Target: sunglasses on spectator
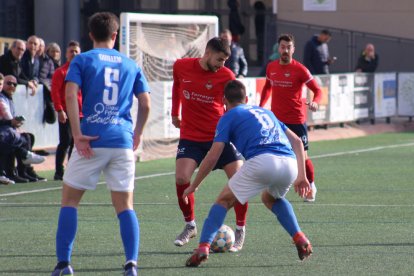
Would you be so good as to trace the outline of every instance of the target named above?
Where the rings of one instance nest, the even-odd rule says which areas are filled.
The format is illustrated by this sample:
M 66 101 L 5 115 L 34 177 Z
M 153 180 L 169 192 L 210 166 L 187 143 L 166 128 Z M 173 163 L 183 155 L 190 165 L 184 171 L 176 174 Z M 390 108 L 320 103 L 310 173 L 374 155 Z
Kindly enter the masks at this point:
M 17 83 L 9 81 L 10 82 L 6 82 L 6 84 L 10 86 L 17 87 Z

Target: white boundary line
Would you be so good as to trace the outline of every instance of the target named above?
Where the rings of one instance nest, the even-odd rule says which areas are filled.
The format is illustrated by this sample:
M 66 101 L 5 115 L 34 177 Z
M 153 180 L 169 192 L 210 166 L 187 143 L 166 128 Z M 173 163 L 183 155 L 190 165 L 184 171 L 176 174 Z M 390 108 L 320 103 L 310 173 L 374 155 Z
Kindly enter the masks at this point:
M 26 191 L 17 192 L 4 194 L 0 194 L 0 197 L 14 196 L 27 194 L 34 193 L 49 191 L 58 190 L 62 189 L 61 185 L 60 187 L 56 187 L 50 188 L 41 189 Z M 162 176 L 166 176 L 175 174 L 175 172 L 169 172 L 167 173 L 161 173 L 143 176 L 139 176 L 134 178 L 135 180 L 144 179 Z M 98 185 L 101 185 L 107 183 L 103 181 L 102 182 L 98 182 Z
M 304 205 L 312 207 L 357 207 L 355 208 L 362 207 L 371 207 L 375 208 L 382 207 L 390 207 L 394 208 L 409 207 L 409 208 L 414 207 L 414 204 L 393 204 L 389 205 L 383 204 L 340 204 L 336 203 L 312 204 L 302 202 L 301 205 Z M 24 207 L 28 206 L 35 207 L 43 207 L 56 206 L 60 206 L 60 202 L 38 203 L 25 202 L 13 203 L 9 203 L 5 202 L 0 204 L 0 206 L 5 207 L 21 206 Z M 154 205 L 161 206 L 176 206 L 176 203 L 134 203 L 135 206 L 150 206 Z M 110 207 L 114 206 L 110 203 L 90 202 L 83 202 L 79 205 L 86 206 L 106 206 Z M 264 204 L 260 202 L 249 202 L 249 205 L 258 205 L 262 206 Z M 211 203 L 198 203 L 201 205 L 211 205 Z
M 364 149 L 350 151 L 325 154 L 319 155 L 311 156 L 312 159 L 316 159 L 330 157 L 360 153 L 375 151 L 386 149 L 403 147 L 414 146 L 414 143 L 407 143 L 403 144 L 398 144 L 385 146 L 381 146 Z M 14 196 L 23 195 L 33 193 L 43 192 L 57 190 L 59 190 L 63 187 L 52 187 L 54 188 L 49 188 L 17 192 L 4 194 L 0 194 L 0 199 L 1 197 Z M 168 172 L 166 173 L 161 173 L 135 177 L 135 180 L 151 178 L 172 175 L 176 172 Z M 99 182 L 98 185 L 106 184 L 104 182 Z

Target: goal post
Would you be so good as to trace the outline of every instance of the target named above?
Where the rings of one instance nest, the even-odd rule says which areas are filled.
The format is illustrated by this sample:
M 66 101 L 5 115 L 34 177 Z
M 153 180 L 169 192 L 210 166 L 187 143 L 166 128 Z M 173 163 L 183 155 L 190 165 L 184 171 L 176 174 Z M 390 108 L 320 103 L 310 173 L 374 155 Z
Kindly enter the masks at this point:
M 150 116 L 144 134 L 144 142 L 141 160 L 173 156 L 176 150 L 176 143 L 179 136 L 179 129 L 174 128 L 171 123 L 171 92 L 173 76 L 172 68 L 177 59 L 188 57 L 201 57 L 204 53 L 207 42 L 212 38 L 218 35 L 219 22 L 217 16 L 195 15 L 177 15 L 133 13 L 121 13 L 120 20 L 120 52 L 131 58 L 142 68 L 150 86 L 152 107 Z M 136 103 L 132 114 L 136 114 Z

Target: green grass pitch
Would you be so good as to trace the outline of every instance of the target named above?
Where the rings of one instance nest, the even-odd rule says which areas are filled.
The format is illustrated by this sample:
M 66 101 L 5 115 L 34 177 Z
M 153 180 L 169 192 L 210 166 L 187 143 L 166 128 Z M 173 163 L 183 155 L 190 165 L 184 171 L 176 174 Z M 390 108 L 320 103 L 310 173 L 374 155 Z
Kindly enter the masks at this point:
M 140 220 L 141 238 L 139 267 L 141 275 L 414 275 L 414 133 L 396 133 L 333 141 L 313 142 L 309 152 L 315 164 L 318 193 L 316 203 L 305 203 L 291 190 L 287 197 L 292 203 L 302 229 L 308 236 L 314 246 L 314 255 L 305 262 L 299 262 L 296 251 L 289 236 L 281 227 L 272 213 L 265 209 L 258 196 L 252 199 L 248 213 L 246 242 L 242 252 L 236 253 L 212 254 L 208 262 L 197 268 L 188 268 L 184 265 L 186 259 L 197 245 L 198 237 L 181 249 L 173 245 L 174 238 L 182 230 L 183 222 L 176 200 L 174 177 L 174 159 L 168 159 L 138 163 L 135 196 L 135 208 Z M 54 245 L 61 190 L 59 182 L 49 181 L 42 183 L 0 186 L 0 275 L 49 275 L 56 262 Z M 117 218 L 111 205 L 110 197 L 105 185 L 99 185 L 96 191 L 86 193 L 79 211 L 79 225 L 72 261 L 76 275 L 121 275 L 124 259 Z M 211 205 L 226 181 L 223 171 L 212 173 L 196 194 L 196 210 L 199 232 Z M 225 223 L 234 228 L 234 211 L 230 209 Z M 52 179 L 53 172 L 46 172 L 41 174 Z

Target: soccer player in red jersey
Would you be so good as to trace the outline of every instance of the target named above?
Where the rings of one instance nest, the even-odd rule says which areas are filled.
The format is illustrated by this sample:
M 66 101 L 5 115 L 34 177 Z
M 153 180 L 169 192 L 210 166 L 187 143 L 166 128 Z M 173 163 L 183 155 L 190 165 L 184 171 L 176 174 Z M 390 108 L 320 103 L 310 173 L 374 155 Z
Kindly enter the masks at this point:
M 269 98 L 271 92 L 272 94 L 271 109 L 278 119 L 285 124 L 302 140 L 305 151 L 305 162 L 307 179 L 311 185 L 311 191 L 304 197 L 305 201 L 310 202 L 315 201 L 316 193 L 316 187 L 314 183 L 314 167 L 312 162 L 307 153 L 308 147 L 308 140 L 306 120 L 306 104 L 311 111 L 316 111 L 322 95 L 322 93 L 316 81 L 306 67 L 293 58 L 293 54 L 295 50 L 293 34 L 283 34 L 278 38 L 280 58 L 268 64 L 266 71 L 266 83 L 262 90 L 261 98 L 259 106 L 263 107 Z M 313 100 L 308 102 L 302 96 L 302 90 L 304 84 L 314 93 Z
M 185 58 L 177 60 L 173 68 L 172 109 L 172 123 L 175 127 L 180 128 L 180 139 L 177 151 L 176 162 L 176 188 L 179 206 L 183 214 L 186 225 L 182 233 L 177 236 L 174 244 L 178 246 L 184 246 L 189 240 L 197 235 L 197 231 L 194 210 L 195 203 L 194 194 L 189 195 L 187 203 L 183 199 L 183 193 L 190 184 L 191 177 L 211 147 L 214 138 L 216 126 L 220 117 L 224 114 L 224 87 L 228 81 L 235 79 L 234 73 L 223 65 L 230 55 L 230 49 L 227 42 L 219 38 L 213 38 L 207 43 L 204 55 L 200 58 Z M 224 170 L 229 179 L 239 170 L 243 163 L 241 155 L 237 152 L 232 144 L 227 144 L 215 168 Z M 242 249 L 245 235 L 245 224 L 248 204 L 243 205 L 236 203 L 234 207 L 236 214 L 236 241 L 231 251 L 236 252 Z

